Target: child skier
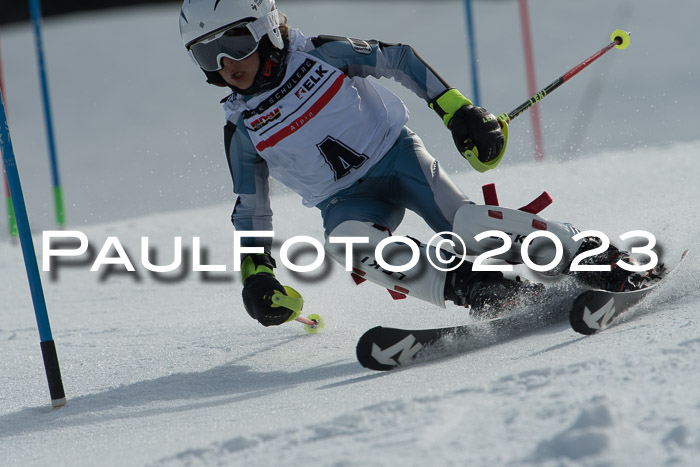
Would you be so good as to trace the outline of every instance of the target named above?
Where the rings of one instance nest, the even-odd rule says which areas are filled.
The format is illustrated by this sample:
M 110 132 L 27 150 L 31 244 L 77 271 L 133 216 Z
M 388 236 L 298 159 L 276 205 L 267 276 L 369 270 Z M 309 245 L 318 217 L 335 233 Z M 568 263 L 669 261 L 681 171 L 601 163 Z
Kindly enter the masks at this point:
M 205 74 L 209 84 L 230 88 L 233 92 L 223 103 L 226 115 L 225 149 L 237 199 L 231 218 L 236 230 L 272 231 L 268 175 L 302 195 L 304 206 L 320 208 L 326 236 L 326 252 L 344 265 L 346 245 L 329 242 L 330 237 L 362 237 L 369 240 L 366 252 L 353 259 L 353 273 L 390 289 L 444 307 L 446 299 L 471 310 L 473 315 L 491 314 L 516 301 L 539 294 L 544 286 L 502 276 L 500 272 L 476 272 L 468 261 L 449 273 L 429 265 L 427 248 L 418 242 L 419 264 L 404 274 L 391 274 L 377 266 L 373 248 L 399 226 L 407 208 L 419 214 L 435 232 L 454 232 L 465 240 L 469 254 L 478 254 L 501 245 L 502 241 L 475 242 L 474 237 L 487 230 L 514 232 L 523 237 L 539 229 L 555 234 L 563 246 L 563 259 L 552 273 L 566 273 L 575 254 L 600 246 L 596 238 L 572 240 L 577 231 L 571 225 L 550 221 L 523 211 L 499 208 L 497 213 L 471 202 L 447 176 L 416 134 L 407 128 L 408 112 L 400 98 L 367 77 L 391 77 L 425 100 L 446 124 L 460 153 L 480 172 L 497 167 L 505 152 L 508 126 L 449 86 L 410 46 L 329 36 L 304 37 L 299 30 L 288 28 L 286 17 L 278 12 L 274 0 L 185 0 L 180 13 L 180 31 L 187 51 Z M 248 238 L 246 246 L 263 246 L 265 253 L 247 255 L 242 260 L 243 301 L 248 314 L 265 326 L 282 324 L 297 316 L 291 309 L 272 303 L 274 295 L 292 293 L 275 279 L 270 238 Z M 616 290 L 641 288 L 641 277 L 614 266 L 611 271 L 582 277 L 598 287 Z M 544 238 L 533 241 L 531 259 L 539 264 L 548 264 L 558 254 L 552 242 Z M 406 264 L 411 257 L 414 245 L 390 243 L 383 252 L 395 264 Z M 609 264 L 628 255 L 612 247 L 594 259 L 597 264 Z M 520 262 L 519 249 L 513 246 L 501 257 Z

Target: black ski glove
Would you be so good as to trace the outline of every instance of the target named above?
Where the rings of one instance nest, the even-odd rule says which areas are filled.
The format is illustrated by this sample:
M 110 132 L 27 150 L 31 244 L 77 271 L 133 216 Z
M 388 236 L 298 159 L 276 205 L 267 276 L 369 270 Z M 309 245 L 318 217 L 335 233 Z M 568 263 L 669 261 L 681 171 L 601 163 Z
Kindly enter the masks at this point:
M 449 123 L 448 127 L 452 133 L 454 142 L 460 153 L 464 155 L 465 151 L 472 151 L 481 162 L 490 162 L 498 156 L 503 148 L 505 139 L 496 117 L 485 109 L 481 107 L 468 105 L 458 109 Z
M 495 116 L 482 107 L 475 106 L 456 89 L 449 89 L 429 103 L 430 107 L 436 111 L 452 134 L 454 142 L 458 150 L 470 163 L 477 170 L 482 172 L 496 167 L 504 154 L 507 137 Z M 504 122 L 503 127 L 508 129 Z
M 242 295 L 244 306 L 249 315 L 260 322 L 264 327 L 280 325 L 296 318 L 299 314 L 302 305 L 299 305 L 299 312 L 276 303 L 281 295 L 288 296 L 288 289 L 281 285 L 275 277 L 273 269 L 276 265 L 273 258 L 268 254 L 253 254 L 244 258 L 241 267 L 244 285 Z M 303 303 L 299 295 L 298 299 Z

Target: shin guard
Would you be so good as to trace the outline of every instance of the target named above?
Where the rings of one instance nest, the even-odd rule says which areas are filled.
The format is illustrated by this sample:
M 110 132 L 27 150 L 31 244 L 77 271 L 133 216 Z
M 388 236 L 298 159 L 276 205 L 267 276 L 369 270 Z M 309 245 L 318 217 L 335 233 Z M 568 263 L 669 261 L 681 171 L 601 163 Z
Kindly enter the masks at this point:
M 405 265 L 417 258 L 417 263 L 405 272 L 393 272 L 381 267 L 377 257 L 377 244 L 391 236 L 388 230 L 370 223 L 357 221 L 345 221 L 339 225 L 330 233 L 325 245 L 325 249 L 328 255 L 341 264 L 351 267 L 353 274 L 385 287 L 394 295 L 398 293 L 418 298 L 444 308 L 445 304 L 444 294 L 446 273 L 433 267 L 427 259 L 425 246 L 412 239 L 405 237 L 408 242 L 413 242 L 416 249 L 405 243 L 389 243 L 382 250 L 381 257 L 387 263 L 393 266 Z M 352 257 L 348 259 L 347 251 L 348 245 L 341 239 L 350 237 L 354 242 L 359 238 L 369 240 L 363 243 L 353 243 L 352 248 Z
M 582 241 L 574 241 L 572 237 L 579 232 L 570 224 L 547 220 L 537 215 L 528 212 L 497 206 L 466 204 L 457 209 L 452 229 L 465 243 L 468 252 L 457 251 L 461 254 L 477 255 L 494 250 L 504 245 L 503 239 L 495 237 L 487 237 L 478 242 L 474 238 L 486 231 L 501 231 L 511 238 L 509 251 L 492 257 L 517 264 L 523 263 L 521 248 L 526 237 L 536 231 L 548 231 L 558 238 L 563 248 L 563 257 L 552 269 L 544 273 L 548 275 L 554 275 L 566 272 Z M 532 241 L 528 249 L 529 258 L 537 265 L 549 264 L 555 259 L 556 249 L 554 242 L 550 238 L 538 237 Z

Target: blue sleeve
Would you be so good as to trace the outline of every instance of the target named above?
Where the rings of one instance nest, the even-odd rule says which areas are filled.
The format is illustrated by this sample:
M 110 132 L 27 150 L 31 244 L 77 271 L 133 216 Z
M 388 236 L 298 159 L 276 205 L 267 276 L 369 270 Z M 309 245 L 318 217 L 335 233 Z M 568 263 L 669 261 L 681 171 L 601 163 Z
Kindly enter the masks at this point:
M 235 192 L 238 196 L 231 216 L 231 220 L 235 229 L 246 231 L 254 230 L 263 231 L 273 231 L 272 217 L 273 213 L 270 206 L 269 189 L 269 171 L 266 163 L 257 153 L 246 131 L 238 131 L 237 126 L 229 121 L 224 130 L 226 152 Z M 244 237 L 241 241 L 242 246 L 251 247 L 255 246 L 264 248 L 269 254 L 273 239 L 268 237 L 256 238 Z
M 392 78 L 413 92 L 418 96 L 429 102 L 451 87 L 415 52 L 412 47 L 402 44 L 389 44 L 374 40 L 368 41 L 332 36 L 319 36 L 310 40 L 314 48 L 308 52 L 341 70 L 350 77 L 359 77 Z

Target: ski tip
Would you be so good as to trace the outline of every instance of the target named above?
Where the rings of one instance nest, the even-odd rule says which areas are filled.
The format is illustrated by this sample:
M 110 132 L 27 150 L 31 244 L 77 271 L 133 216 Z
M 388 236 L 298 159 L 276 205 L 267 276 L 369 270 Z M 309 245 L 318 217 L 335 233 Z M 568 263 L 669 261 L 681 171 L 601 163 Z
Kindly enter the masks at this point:
M 383 326 L 377 326 L 370 329 L 363 334 L 358 341 L 356 348 L 356 356 L 359 363 L 365 368 L 378 371 L 387 371 L 393 369 L 397 366 L 395 362 L 381 362 L 377 360 L 373 354 L 376 350 L 377 347 L 376 342 L 381 341 L 384 330 Z
M 589 301 L 590 297 L 594 295 L 594 291 L 589 290 L 581 294 L 575 301 L 569 316 L 570 325 L 575 332 L 585 335 L 594 335 L 599 329 L 591 328 L 586 322 L 585 317 L 587 309 L 586 305 Z

